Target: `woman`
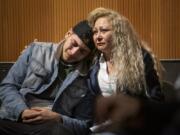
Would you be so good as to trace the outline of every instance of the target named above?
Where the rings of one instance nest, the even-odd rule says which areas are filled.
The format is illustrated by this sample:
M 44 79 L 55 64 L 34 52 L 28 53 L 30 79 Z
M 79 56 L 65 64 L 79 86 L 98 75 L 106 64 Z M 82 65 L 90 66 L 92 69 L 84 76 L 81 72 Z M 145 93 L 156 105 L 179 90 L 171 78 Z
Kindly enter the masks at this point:
M 96 47 L 100 52 L 90 73 L 90 77 L 89 86 L 93 89 L 95 93 L 101 93 L 105 96 L 111 95 L 115 93 L 123 93 L 135 96 L 148 98 L 159 101 L 163 100 L 163 95 L 161 91 L 160 79 L 159 66 L 158 62 L 155 57 L 151 50 L 146 46 L 144 42 L 140 40 L 134 29 L 128 19 L 116 12 L 110 9 L 102 8 L 97 8 L 89 13 L 88 20 L 93 29 L 94 34 L 93 37 Z

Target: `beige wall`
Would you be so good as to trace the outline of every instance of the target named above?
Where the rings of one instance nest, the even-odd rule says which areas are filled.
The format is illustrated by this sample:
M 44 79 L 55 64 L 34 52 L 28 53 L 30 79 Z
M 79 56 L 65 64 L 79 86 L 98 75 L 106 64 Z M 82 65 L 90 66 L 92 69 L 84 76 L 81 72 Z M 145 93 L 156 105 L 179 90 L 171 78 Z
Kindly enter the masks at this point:
M 36 38 L 40 41 L 49 41 L 58 42 L 64 35 L 69 28 L 78 21 L 85 18 L 90 11 L 97 7 L 103 6 L 104 7 L 111 8 L 121 13 L 127 17 L 132 23 L 137 31 L 144 40 L 148 42 L 160 59 L 180 59 L 180 0 L 0 0 L 0 61 L 15 61 L 25 46 Z

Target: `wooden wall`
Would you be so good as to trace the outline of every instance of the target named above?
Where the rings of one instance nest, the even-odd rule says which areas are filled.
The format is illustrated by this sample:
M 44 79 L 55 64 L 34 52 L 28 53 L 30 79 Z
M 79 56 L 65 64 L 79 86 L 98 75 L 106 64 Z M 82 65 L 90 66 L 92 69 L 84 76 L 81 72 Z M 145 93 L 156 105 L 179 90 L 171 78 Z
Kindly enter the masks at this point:
M 85 18 L 89 12 L 95 8 L 100 6 L 104 7 L 111 8 L 126 16 L 132 23 L 137 31 L 144 40 L 148 42 L 155 52 L 159 58 L 164 59 L 180 59 L 180 0 L 0 0 L 0 61 L 14 61 L 17 59 L 24 47 L 26 45 L 35 39 L 38 39 L 38 41 L 50 41 L 57 42 L 64 37 L 64 35 L 70 27 L 78 21 Z

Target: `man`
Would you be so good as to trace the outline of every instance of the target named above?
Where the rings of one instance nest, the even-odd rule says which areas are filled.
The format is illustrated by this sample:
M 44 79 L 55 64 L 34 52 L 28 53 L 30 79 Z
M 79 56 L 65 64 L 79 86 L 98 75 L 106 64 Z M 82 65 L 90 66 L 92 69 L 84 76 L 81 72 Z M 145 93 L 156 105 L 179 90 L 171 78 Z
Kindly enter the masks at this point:
M 0 99 L 2 103 L 0 114 L 0 134 L 8 134 L 6 135 L 15 134 L 31 134 L 35 135 L 48 134 L 64 134 L 62 135 L 71 134 L 82 135 L 87 134 L 90 124 L 91 126 L 93 96 L 86 86 L 85 82 L 89 61 L 88 59 L 95 48 L 92 37 L 92 31 L 87 22 L 88 21 L 82 21 L 76 25 L 66 34 L 65 39 L 58 44 L 37 42 L 32 43 L 23 53 L 16 62 L 0 85 Z

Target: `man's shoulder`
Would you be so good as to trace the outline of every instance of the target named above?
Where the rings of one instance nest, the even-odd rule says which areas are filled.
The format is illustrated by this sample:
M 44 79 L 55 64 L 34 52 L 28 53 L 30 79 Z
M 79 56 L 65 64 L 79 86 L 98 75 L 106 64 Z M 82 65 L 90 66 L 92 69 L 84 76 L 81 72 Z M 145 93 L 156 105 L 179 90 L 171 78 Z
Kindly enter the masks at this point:
M 55 57 L 54 56 L 58 48 L 58 44 L 51 42 L 33 42 L 28 46 L 30 47 L 29 51 L 31 52 L 32 57 L 36 57 L 37 60 L 37 58 L 40 59 L 44 57 L 49 58 Z
M 57 50 L 59 44 L 58 43 L 48 42 L 33 42 L 28 46 L 31 47 L 32 52 L 39 52 L 40 51 L 42 53 L 47 51 L 54 52 Z
M 36 47 L 43 48 L 56 47 L 58 46 L 58 43 L 48 42 L 33 42 L 30 44 Z

